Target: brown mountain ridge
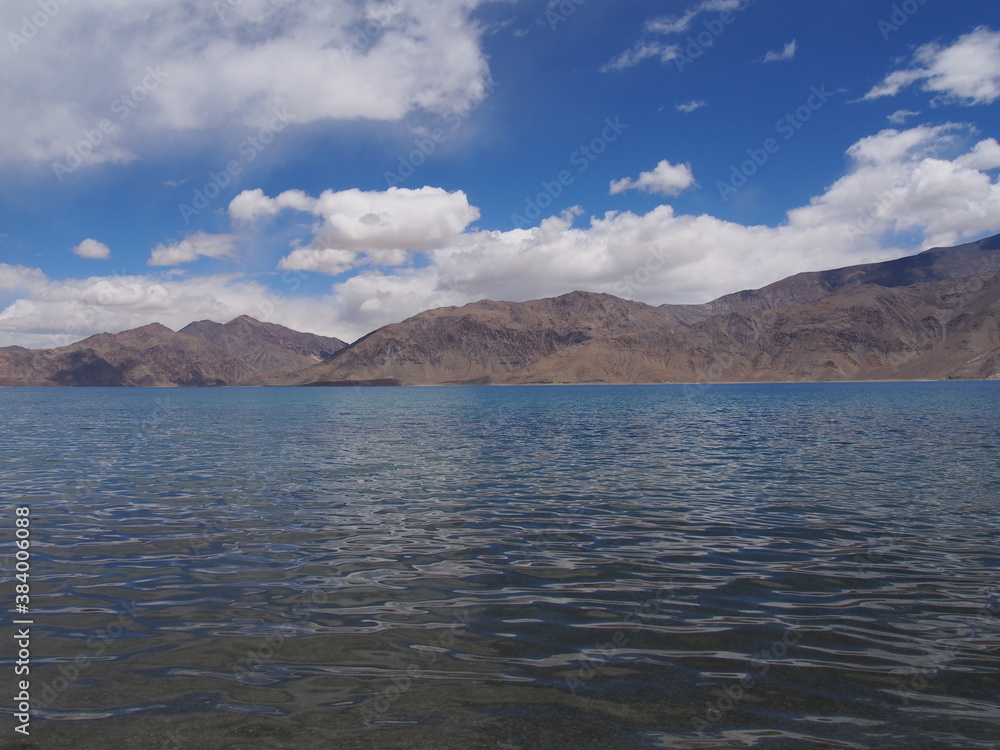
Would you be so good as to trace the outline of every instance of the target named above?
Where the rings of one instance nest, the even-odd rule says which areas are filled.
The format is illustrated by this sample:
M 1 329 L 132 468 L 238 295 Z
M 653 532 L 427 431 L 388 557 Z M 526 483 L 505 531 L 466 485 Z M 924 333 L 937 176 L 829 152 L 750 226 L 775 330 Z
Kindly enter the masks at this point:
M 1000 235 L 953 248 L 937 248 L 897 260 L 792 276 L 761 289 L 739 292 L 702 305 L 649 305 L 608 295 L 577 291 L 562 296 L 519 303 L 485 300 L 467 305 L 430 310 L 378 329 L 348 346 L 338 339 L 308 334 L 243 316 L 224 324 L 201 320 L 175 332 L 157 323 L 117 334 L 99 334 L 71 345 L 47 350 L 0 348 L 0 386 L 329 385 L 531 384 L 808 381 L 1000 378 Z
M 243 315 L 223 325 L 212 321 L 198 321 L 182 328 L 179 333 L 201 338 L 218 346 L 232 356 L 260 373 L 268 374 L 293 372 L 321 362 L 348 345 L 344 342 L 335 338 L 300 332 L 272 323 L 265 323 Z
M 483 301 L 463 306 L 430 310 L 375 331 L 316 366 L 269 382 L 288 385 L 385 384 L 475 384 L 637 383 L 978 378 L 997 378 L 1000 349 L 1000 235 L 953 248 L 937 248 L 898 260 L 793 276 L 761 289 L 736 293 L 703 305 L 666 305 L 655 307 L 602 294 L 575 292 L 555 298 L 519 303 Z
M 297 332 L 279 325 L 263 323 L 247 316 L 242 316 L 224 325 L 205 321 L 194 323 L 177 332 L 157 323 L 115 334 L 101 333 L 65 347 L 37 350 L 14 347 L 0 348 L 0 386 L 212 386 L 237 385 L 254 382 L 266 374 L 291 372 L 316 363 L 347 345 L 338 339 Z

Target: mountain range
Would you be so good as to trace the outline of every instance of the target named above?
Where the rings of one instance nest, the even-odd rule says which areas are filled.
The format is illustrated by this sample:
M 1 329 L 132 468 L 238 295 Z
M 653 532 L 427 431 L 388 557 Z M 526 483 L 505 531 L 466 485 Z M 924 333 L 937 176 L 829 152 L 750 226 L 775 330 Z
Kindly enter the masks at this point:
M 193 322 L 178 332 L 156 323 L 115 334 L 101 333 L 67 346 L 51 349 L 29 350 L 18 347 L 0 348 L 0 386 L 214 386 L 252 384 L 264 377 L 292 372 L 327 359 L 348 345 L 339 339 L 298 332 L 280 325 L 261 322 L 247 316 L 241 316 L 224 325 L 209 321 Z
M 195 322 L 176 332 L 156 323 L 116 334 L 100 334 L 68 346 L 45 350 L 0 348 L 0 385 L 408 385 L 820 381 L 1000 378 L 1000 239 L 999 235 L 953 248 L 937 248 L 897 260 L 792 276 L 763 288 L 735 293 L 705 304 L 652 306 L 608 295 L 578 291 L 553 298 L 517 303 L 484 300 L 463 306 L 433 309 L 379 329 L 348 346 L 338 339 L 308 334 L 243 316 L 223 325 L 210 321 Z

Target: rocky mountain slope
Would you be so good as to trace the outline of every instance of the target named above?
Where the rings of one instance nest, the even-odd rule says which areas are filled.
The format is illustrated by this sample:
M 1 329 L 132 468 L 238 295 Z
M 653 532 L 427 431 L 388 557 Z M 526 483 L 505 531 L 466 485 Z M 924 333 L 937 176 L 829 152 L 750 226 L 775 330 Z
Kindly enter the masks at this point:
M 18 347 L 0 348 L 0 386 L 215 386 L 243 384 L 258 381 L 263 375 L 291 371 L 319 361 L 345 344 L 336 339 L 301 333 L 244 316 L 224 325 L 205 321 L 188 325 L 182 332 L 175 332 L 157 323 L 115 334 L 102 333 L 68 346 L 45 350 L 29 350 Z
M 724 296 L 710 303 L 694 307 L 710 314 L 735 311 L 743 312 L 782 308 L 820 300 L 831 295 L 859 286 L 870 285 L 892 288 L 924 283 L 959 279 L 1000 269 L 1000 234 L 993 237 L 955 247 L 930 249 L 919 254 L 885 262 L 859 265 L 824 271 L 797 274 L 757 290 L 747 290 Z
M 287 384 L 375 380 L 408 384 L 490 382 L 502 374 L 523 369 L 563 349 L 577 347 L 593 339 L 627 332 L 676 327 L 682 318 L 696 319 L 689 314 L 679 315 L 668 309 L 661 309 L 603 294 L 576 292 L 554 298 L 515 303 L 486 300 L 461 307 L 442 308 L 423 312 L 402 322 L 378 329 L 324 363 L 272 382 Z
M 285 384 L 582 383 L 714 382 L 735 381 L 978 378 L 998 377 L 1000 236 L 955 248 L 935 249 L 908 258 L 817 273 L 799 274 L 761 289 L 733 294 L 703 305 L 653 307 L 601 294 L 577 292 L 551 299 L 520 303 L 486 302 L 428 311 L 376 331 L 317 366 L 271 382 Z
M 1000 377 L 1000 272 L 982 276 L 896 288 L 863 285 L 814 303 L 757 312 L 733 312 L 714 316 L 682 329 L 657 329 L 592 339 L 577 347 L 564 349 L 527 367 L 495 377 L 491 382 L 516 383 L 602 382 L 615 383 L 666 382 L 723 382 L 939 379 L 958 378 L 990 379 Z
M 503 384 L 806 381 L 892 379 L 1000 378 L 1000 240 L 999 236 L 955 248 L 939 248 L 898 260 L 793 276 L 761 289 L 735 293 L 703 305 L 652 306 L 607 295 L 582 292 L 520 303 L 487 301 L 427 311 L 375 331 L 349 346 L 334 338 L 305 334 L 243 316 L 224 325 L 202 320 L 176 332 L 156 324 L 116 334 L 100 334 L 71 345 L 50 350 L 0 349 L 0 385 L 192 385 Z
M 262 322 L 245 315 L 224 324 L 206 320 L 192 323 L 181 329 L 179 333 L 200 338 L 219 346 L 233 357 L 259 372 L 266 374 L 294 372 L 324 361 L 348 344 L 335 338 L 299 332 L 280 325 Z
M 0 386 L 42 386 L 46 385 L 99 386 L 226 385 L 240 382 L 258 375 L 255 371 L 220 348 L 201 339 L 177 333 L 158 323 L 115 334 L 102 333 L 65 347 L 45 350 L 22 350 L 0 349 Z

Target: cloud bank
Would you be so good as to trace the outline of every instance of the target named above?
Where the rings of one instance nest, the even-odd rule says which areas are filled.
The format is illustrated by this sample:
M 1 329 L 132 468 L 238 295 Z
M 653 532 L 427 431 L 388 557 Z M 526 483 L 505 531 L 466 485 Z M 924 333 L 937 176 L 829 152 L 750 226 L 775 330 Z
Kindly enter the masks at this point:
M 289 111 L 299 125 L 326 120 L 399 120 L 412 111 L 446 112 L 482 95 L 489 67 L 480 47 L 480 28 L 469 16 L 484 0 L 253 0 L 193 3 L 159 0 L 138 3 L 119 0 L 51 0 L 51 12 L 25 14 L 23 3 L 0 3 L 0 28 L 9 30 L 0 85 L 0 101 L 7 102 L 0 161 L 36 165 L 60 159 L 71 171 L 81 165 L 129 161 L 142 155 L 158 133 L 182 134 L 208 128 L 266 125 L 275 107 Z M 41 28 L 31 19 L 46 16 Z
M 169 273 L 56 281 L 34 268 L 0 265 L 0 289 L 11 302 L 0 313 L 0 344 L 51 346 L 100 330 L 119 330 L 156 321 L 178 328 L 195 319 L 227 320 L 244 313 L 300 329 L 352 340 L 376 328 L 431 307 L 462 304 L 484 298 L 519 300 L 558 295 L 576 289 L 606 292 L 654 304 L 703 302 L 740 289 L 759 287 L 794 273 L 909 255 L 913 248 L 951 245 L 1000 231 L 1000 144 L 993 138 L 977 138 L 971 126 L 947 123 L 883 131 L 860 140 L 846 150 L 850 165 L 842 177 L 776 225 L 745 225 L 708 215 L 683 214 L 664 204 L 642 214 L 623 210 L 585 217 L 579 208 L 546 218 L 533 228 L 496 231 L 472 228 L 480 213 L 463 192 L 431 187 L 377 191 L 327 191 L 315 197 L 294 189 L 269 198 L 262 190 L 244 191 L 229 206 L 234 231 L 227 235 L 192 235 L 179 243 L 154 248 L 154 257 L 175 262 L 238 248 L 243 232 L 267 236 L 269 225 L 287 211 L 313 217 L 306 244 L 275 260 L 281 292 L 239 275 L 191 277 Z M 625 181 L 623 189 L 676 189 L 689 178 L 690 167 L 662 162 L 655 170 Z M 305 277 L 316 273 L 331 276 L 330 292 L 320 297 L 303 292 Z M 344 281 L 336 278 L 347 267 L 362 270 Z

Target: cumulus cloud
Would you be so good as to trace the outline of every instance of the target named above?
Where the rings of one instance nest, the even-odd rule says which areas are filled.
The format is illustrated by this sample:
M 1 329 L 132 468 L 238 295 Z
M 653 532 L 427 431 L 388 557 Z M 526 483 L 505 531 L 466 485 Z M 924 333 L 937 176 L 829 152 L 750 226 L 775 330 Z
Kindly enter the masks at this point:
M 211 234 L 199 231 L 178 242 L 169 245 L 159 244 L 152 251 L 148 264 L 152 266 L 160 266 L 177 265 L 192 262 L 203 256 L 212 258 L 229 257 L 233 254 L 236 237 L 230 234 Z
M 919 47 L 913 56 L 913 67 L 894 71 L 865 95 L 864 99 L 869 100 L 896 95 L 905 88 L 919 82 L 923 90 L 935 95 L 935 102 L 955 102 L 965 105 L 991 104 L 1000 98 L 1000 33 L 985 27 L 979 27 L 973 31 L 962 36 L 947 48 L 934 43 Z
M 310 197 L 302 191 L 298 190 L 285 191 L 275 198 L 268 198 L 261 188 L 250 190 L 244 190 L 231 201 L 228 210 L 231 217 L 241 221 L 252 222 L 263 217 L 269 217 L 274 216 L 285 209 L 291 209 L 303 212 L 311 212 L 317 204 L 316 199 Z
M 956 124 L 885 130 L 856 142 L 847 152 L 849 167 L 843 176 L 806 204 L 792 209 L 778 225 L 745 225 L 707 215 L 685 215 L 664 204 L 643 214 L 623 211 L 582 218 L 578 209 L 544 219 L 537 227 L 504 231 L 475 230 L 468 226 L 476 211 L 463 195 L 425 187 L 435 221 L 415 225 L 424 247 L 420 263 L 372 268 L 334 283 L 328 296 L 317 298 L 279 296 L 260 284 L 237 277 L 174 278 L 155 276 L 97 278 L 54 282 L 35 269 L 0 265 L 0 287 L 12 290 L 21 297 L 0 312 L 0 344 L 52 345 L 53 336 L 72 339 L 102 330 L 119 330 L 158 320 L 176 329 L 195 319 L 225 320 L 244 314 L 350 340 L 430 307 L 461 304 L 484 298 L 520 300 L 557 295 L 575 289 L 602 291 L 654 304 L 703 302 L 740 289 L 758 287 L 795 273 L 900 257 L 919 247 L 952 245 L 1000 231 L 1000 180 L 987 172 L 1000 167 L 1000 145 L 992 137 L 966 147 L 973 129 Z M 338 262 L 357 265 L 362 248 L 392 252 L 421 242 L 401 244 L 392 222 L 379 226 L 389 209 L 411 218 L 405 194 L 282 194 L 273 198 L 251 190 L 236 205 L 244 219 L 265 217 L 294 206 L 318 217 L 313 241 L 328 227 L 343 240 L 342 255 L 302 254 L 286 265 L 332 273 Z M 338 249 L 314 243 L 310 251 Z
M 88 238 L 70 250 L 80 257 L 90 259 L 106 259 L 111 257 L 111 252 L 108 246 L 96 240 Z
M 647 213 L 609 212 L 578 225 L 573 211 L 547 219 L 531 229 L 465 232 L 450 245 L 427 252 L 427 266 L 356 275 L 334 286 L 345 324 L 368 329 L 403 318 L 429 307 L 461 304 L 483 298 L 520 300 L 560 294 L 575 288 L 602 291 L 652 303 L 703 302 L 740 289 L 762 286 L 794 273 L 888 259 L 912 253 L 914 242 L 924 247 L 951 245 L 1000 231 L 1000 184 L 976 168 L 993 163 L 993 144 L 979 145 L 963 154 L 956 146 L 965 129 L 957 124 L 885 131 L 859 141 L 847 151 L 852 164 L 846 175 L 806 205 L 790 210 L 781 224 L 748 226 L 706 215 L 685 215 L 664 204 Z
M 797 40 L 793 40 L 784 46 L 783 51 L 768 51 L 763 60 L 764 63 L 787 61 L 794 58 L 797 50 Z
M 243 314 L 289 326 L 297 330 L 344 337 L 344 327 L 338 324 L 334 301 L 278 293 L 259 283 L 231 275 L 204 276 L 187 279 L 150 275 L 116 275 L 67 280 L 49 279 L 38 269 L 22 269 L 12 273 L 0 263 L 0 290 L 12 274 L 20 277 L 16 286 L 29 293 L 0 311 L 0 346 L 18 345 L 36 348 L 63 346 L 99 332 L 115 332 L 157 322 L 177 330 L 193 321 L 206 319 L 225 322 Z
M 363 263 L 393 266 L 403 265 L 408 261 L 410 253 L 442 246 L 452 241 L 481 215 L 479 210 L 469 204 L 466 194 L 461 191 L 450 192 L 432 186 L 413 189 L 392 187 L 385 191 L 327 190 L 315 199 L 300 191 L 288 191 L 273 198 L 266 196 L 261 189 L 244 191 L 230 202 L 229 212 L 234 219 L 248 221 L 273 216 L 286 209 L 313 214 L 321 219 L 309 246 L 296 249 L 280 261 L 279 268 L 285 270 L 308 270 L 337 275 Z
M 704 100 L 691 100 L 691 101 L 674 105 L 677 111 L 688 114 L 708 105 Z
M 1000 144 L 994 137 L 978 142 L 971 152 L 958 158 L 955 163 L 964 168 L 982 171 L 987 171 L 1000 168 Z
M 347 272 L 357 265 L 359 254 L 353 251 L 326 247 L 306 247 L 296 249 L 278 262 L 278 269 L 285 270 L 312 271 L 335 276 Z M 399 257 L 387 259 L 393 261 L 400 261 Z M 395 262 L 387 265 L 400 265 L 403 263 Z M 405 257 L 401 260 L 405 262 Z
M 957 142 L 966 129 L 954 123 L 935 126 L 922 126 L 902 131 L 889 129 L 860 140 L 847 151 L 853 162 L 853 169 L 807 206 L 789 212 L 789 226 L 838 226 L 853 240 L 870 242 L 890 233 L 919 233 L 927 245 L 948 245 L 1000 229 L 996 216 L 1000 216 L 1000 185 L 983 172 L 970 166 L 978 153 L 982 159 L 988 157 L 989 145 L 950 159 L 945 155 L 955 151 Z
M 636 189 L 651 193 L 675 196 L 686 190 L 696 183 L 689 163 L 674 165 L 666 160 L 661 160 L 652 171 L 642 172 L 638 179 L 626 178 L 613 181 L 610 186 L 610 194 L 619 194 L 627 190 Z
M 489 67 L 480 45 L 481 27 L 471 16 L 486 0 L 245 0 L 241 2 L 189 3 L 161 0 L 132 3 L 119 0 L 54 1 L 43 28 L 32 27 L 23 3 L 0 3 L 0 27 L 11 34 L 0 85 L 0 100 L 9 103 L 0 150 L 0 160 L 36 164 L 70 158 L 70 151 L 88 139 L 82 164 L 130 160 L 163 139 L 149 139 L 152 133 L 232 126 L 263 126 L 276 106 L 291 113 L 295 123 L 306 124 L 330 119 L 398 121 L 413 111 L 448 112 L 483 94 Z
M 19 265 L 0 263 L 0 292 L 26 292 L 37 293 L 44 290 L 48 280 L 46 275 L 39 269 L 31 268 Z

